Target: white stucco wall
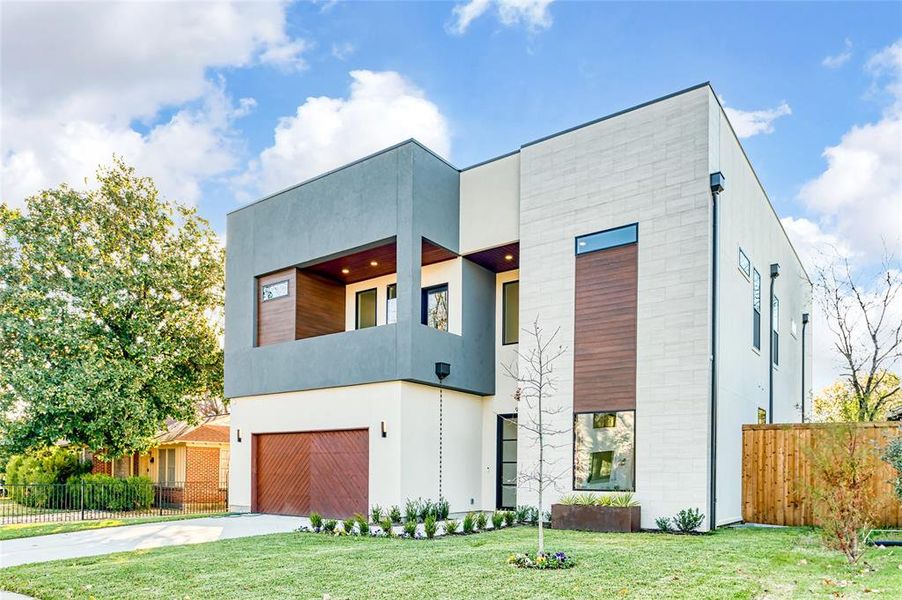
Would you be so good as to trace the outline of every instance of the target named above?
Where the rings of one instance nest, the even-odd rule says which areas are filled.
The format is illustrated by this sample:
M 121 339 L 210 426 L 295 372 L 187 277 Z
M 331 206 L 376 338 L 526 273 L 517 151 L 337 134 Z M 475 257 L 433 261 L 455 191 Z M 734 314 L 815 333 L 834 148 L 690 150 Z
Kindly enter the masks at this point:
M 438 498 L 438 388 L 405 382 L 386 382 L 373 384 L 231 399 L 231 449 L 229 495 L 231 511 L 250 511 L 251 487 L 251 441 L 253 433 L 294 432 L 339 429 L 365 428 L 369 429 L 369 505 L 402 505 L 407 498 Z M 443 394 L 444 492 L 454 511 L 468 511 L 481 504 L 482 416 L 482 397 L 446 390 Z M 381 421 L 386 423 L 387 437 L 381 437 Z M 242 438 L 240 444 L 236 439 L 239 432 Z
M 464 254 L 516 241 L 519 237 L 520 165 L 519 153 L 515 153 L 463 171 L 460 175 L 460 253 Z
M 801 366 L 801 314 L 811 311 L 811 285 L 778 219 L 715 98 L 711 97 L 711 172 L 721 171 L 726 179 L 725 191 L 719 197 L 718 241 L 720 261 L 718 272 L 718 356 L 717 517 L 718 525 L 741 520 L 741 425 L 757 422 L 757 408 L 768 409 L 769 320 L 769 265 L 778 262 L 782 271 L 775 283 L 775 294 L 779 299 L 780 364 L 774 369 L 774 423 L 800 422 L 802 395 Z M 761 351 L 753 348 L 752 282 L 739 270 L 739 251 L 740 247 L 761 276 Z M 805 387 L 810 390 L 812 359 L 812 329 L 807 327 Z M 791 333 L 793 320 L 796 325 L 796 334 Z
M 706 513 L 708 496 L 709 336 L 710 202 L 708 180 L 708 90 L 702 88 L 593 124 L 521 149 L 520 278 L 521 323 L 529 323 L 537 317 L 548 334 L 560 327 L 557 341 L 567 349 L 554 368 L 558 389 L 552 400 L 567 408 L 554 425 L 569 430 L 572 426 L 572 395 L 575 256 L 575 236 L 639 222 L 638 273 L 636 461 L 636 495 L 642 506 L 642 526 L 653 527 L 655 517 L 673 514 L 685 507 L 697 507 Z M 572 447 L 565 435 L 563 448 L 552 451 L 553 468 L 565 470 L 560 488 L 546 495 L 545 505 L 572 489 Z M 522 432 L 518 448 L 522 470 L 535 464 L 537 450 Z M 535 490 L 519 489 L 519 502 L 535 504 Z M 529 351 L 521 338 L 521 352 Z

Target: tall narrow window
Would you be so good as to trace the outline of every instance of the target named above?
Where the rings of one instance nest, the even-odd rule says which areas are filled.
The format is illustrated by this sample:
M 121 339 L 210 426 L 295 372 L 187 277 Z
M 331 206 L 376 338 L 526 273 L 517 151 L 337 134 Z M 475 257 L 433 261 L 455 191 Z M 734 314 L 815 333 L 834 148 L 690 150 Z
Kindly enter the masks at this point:
M 376 326 L 376 308 L 377 304 L 376 299 L 377 291 L 374 287 L 373 289 L 357 292 L 356 297 L 356 329 L 362 329 Z
M 753 291 L 753 346 L 756 350 L 760 350 L 761 343 L 761 276 L 755 268 L 752 275 Z
M 519 329 L 519 281 L 511 281 L 503 284 L 503 289 L 502 343 L 506 345 L 518 343 Z
M 436 286 L 422 289 L 421 319 L 423 324 L 442 331 L 448 331 L 449 300 L 448 287 L 447 283 Z
M 574 467 L 573 490 L 608 491 L 631 491 L 635 489 L 634 477 L 635 477 L 634 429 L 635 411 L 618 411 L 606 413 L 574 413 Z
M 750 261 L 742 249 L 740 247 L 739 252 L 738 265 L 740 270 L 745 276 L 747 278 L 751 275 L 751 266 Z
M 397 284 L 389 284 L 386 289 L 386 324 L 397 323 Z
M 772 308 L 773 314 L 772 341 L 773 347 L 773 361 L 774 365 L 779 365 L 779 299 L 774 295 Z
M 160 449 L 158 453 L 159 466 L 158 477 L 159 484 L 171 486 L 175 484 L 176 474 L 175 448 L 169 449 Z

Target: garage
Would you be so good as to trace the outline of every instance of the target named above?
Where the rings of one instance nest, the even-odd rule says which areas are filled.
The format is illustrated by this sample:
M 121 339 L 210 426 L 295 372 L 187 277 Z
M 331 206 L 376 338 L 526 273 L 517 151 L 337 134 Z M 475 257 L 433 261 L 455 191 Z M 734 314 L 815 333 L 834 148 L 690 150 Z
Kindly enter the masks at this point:
M 252 508 L 253 512 L 293 515 L 308 515 L 314 511 L 326 517 L 345 518 L 357 513 L 368 514 L 369 433 L 366 429 L 254 434 L 252 442 Z

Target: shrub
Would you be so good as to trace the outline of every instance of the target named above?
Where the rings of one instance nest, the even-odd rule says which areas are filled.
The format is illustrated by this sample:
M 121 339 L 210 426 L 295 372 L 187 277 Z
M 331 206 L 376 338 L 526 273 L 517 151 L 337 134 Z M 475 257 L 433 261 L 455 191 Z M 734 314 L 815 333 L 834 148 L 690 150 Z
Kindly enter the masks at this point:
M 367 517 L 364 515 L 359 513 L 354 516 L 355 521 L 356 520 L 358 528 L 360 535 L 369 535 L 369 525 Z
M 603 495 L 596 498 L 595 504 L 596 506 L 607 507 L 613 506 L 614 501 L 612 496 L 607 495 Z
M 514 525 L 515 518 L 515 514 L 511 511 L 504 511 L 503 515 L 505 526 L 510 527 Z
M 155 496 L 153 483 L 148 477 L 138 477 L 118 478 L 99 473 L 71 477 L 66 484 L 68 496 L 79 503 L 83 497 L 83 504 L 86 509 L 112 511 L 129 511 L 149 508 L 152 504 Z
M 524 505 L 520 505 L 515 509 L 516 516 L 516 520 L 518 523 L 525 524 L 529 521 L 530 511 L 531 513 L 531 507 Z
M 337 525 L 337 521 L 333 519 L 329 519 L 323 522 L 323 530 L 328 533 L 333 533 Z
M 402 519 L 402 514 L 400 509 L 396 504 L 390 507 L 388 514 L 389 518 L 392 523 L 400 523 Z
M 879 497 L 872 492 L 872 483 L 880 468 L 878 447 L 867 440 L 856 425 L 843 423 L 832 425 L 820 431 L 811 444 L 804 449 L 810 462 L 811 482 L 807 485 L 815 519 L 821 527 L 827 545 L 841 551 L 852 564 L 856 563 L 863 553 L 865 548 L 863 537 L 889 497 Z
M 9 495 L 17 503 L 32 507 L 43 508 L 72 508 L 72 497 L 59 488 L 54 488 L 54 484 L 66 483 L 69 478 L 90 472 L 91 462 L 81 461 L 76 451 L 63 447 L 53 446 L 34 451 L 26 454 L 12 455 L 6 465 L 5 481 Z M 79 496 L 74 496 L 74 503 L 79 503 Z
M 343 529 L 346 534 L 352 534 L 355 522 L 355 519 L 345 519 L 342 524 L 343 524 Z
M 432 539 L 436 533 L 437 527 L 437 521 L 433 513 L 428 513 L 424 520 L 424 530 L 425 534 L 428 539 Z
M 635 507 L 639 506 L 639 502 L 634 499 L 633 493 L 627 492 L 611 495 L 611 506 L 618 507 Z
M 458 525 L 459 525 L 457 521 L 449 518 L 445 520 L 445 532 L 448 536 L 457 533 Z
M 570 494 L 563 496 L 558 503 L 565 505 L 596 505 L 599 497 L 595 494 L 578 493 L 580 494 Z
M 418 516 L 420 520 L 424 522 L 427 517 L 431 516 L 436 517 L 436 507 L 434 503 L 429 499 L 425 500 L 420 499 L 419 503 L 419 507 Z
M 420 509 L 418 501 L 409 499 L 406 501 L 405 508 L 404 516 L 406 522 L 417 522 Z
M 658 529 L 663 532 L 668 532 L 672 531 L 672 525 L 670 517 L 662 517 L 655 518 L 655 522 Z
M 436 516 L 438 520 L 443 520 L 447 519 L 450 513 L 450 506 L 448 501 L 444 498 L 440 498 L 435 504 Z
M 318 513 L 314 512 L 309 515 L 309 519 L 311 523 L 313 530 L 317 532 L 321 530 L 323 525 L 323 521 L 322 516 Z
M 412 520 L 406 520 L 403 526 L 403 530 L 406 536 L 412 538 L 416 536 L 417 522 L 415 518 Z
M 377 505 L 372 505 L 371 512 L 372 520 L 374 523 L 378 523 L 382 521 L 383 510 L 381 506 Z
M 481 511 L 476 514 L 476 520 L 475 525 L 478 530 L 485 530 L 487 522 L 487 515 Z
M 494 529 L 500 529 L 504 520 L 504 515 L 502 511 L 497 511 L 492 514 L 491 519 Z
M 896 470 L 897 474 L 895 481 L 895 492 L 898 498 L 902 501 L 902 435 L 891 440 L 888 444 L 882 457 L 884 461 L 888 463 Z
M 695 508 L 690 508 L 679 511 L 673 520 L 676 529 L 683 533 L 690 533 L 696 530 L 702 523 L 704 519 L 704 515 L 700 513 L 699 509 Z
M 462 521 L 462 529 L 464 534 L 469 534 L 473 532 L 475 524 L 475 516 L 472 512 L 465 515 Z
M 563 552 L 548 553 L 544 552 L 539 552 L 533 558 L 527 553 L 519 553 L 511 555 L 508 559 L 507 563 L 520 568 L 543 569 L 566 569 L 575 566 L 575 561 Z
M 539 516 L 539 512 L 538 508 L 534 507 L 529 507 L 529 513 L 527 518 L 529 524 L 534 525 L 538 525 Z
M 389 517 L 385 517 L 380 521 L 379 526 L 388 537 L 393 537 L 394 533 L 392 527 L 392 521 Z

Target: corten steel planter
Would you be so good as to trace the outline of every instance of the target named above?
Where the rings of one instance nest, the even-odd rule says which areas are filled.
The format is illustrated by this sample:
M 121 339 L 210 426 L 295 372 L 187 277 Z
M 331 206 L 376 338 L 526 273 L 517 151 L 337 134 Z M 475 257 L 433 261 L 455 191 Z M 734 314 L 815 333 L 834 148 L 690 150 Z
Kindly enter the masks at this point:
M 552 528 L 558 529 L 581 530 L 603 532 L 638 532 L 640 528 L 640 507 L 621 507 L 582 505 L 574 505 L 552 504 Z

